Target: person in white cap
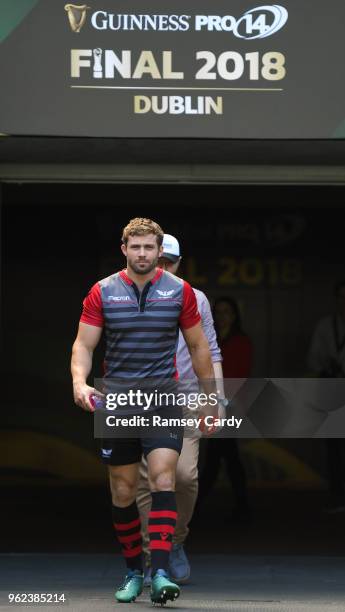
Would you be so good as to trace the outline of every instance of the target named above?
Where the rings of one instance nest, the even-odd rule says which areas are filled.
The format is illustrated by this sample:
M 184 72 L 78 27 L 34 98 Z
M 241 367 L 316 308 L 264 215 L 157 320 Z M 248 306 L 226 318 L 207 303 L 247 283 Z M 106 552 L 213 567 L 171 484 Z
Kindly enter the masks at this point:
M 183 546 L 189 531 L 188 526 L 192 516 L 198 493 L 198 468 L 199 440 L 202 434 L 197 430 L 193 429 L 188 431 L 184 438 L 182 450 L 177 464 L 176 481 L 176 497 L 178 517 L 169 560 L 169 568 L 170 578 L 179 584 L 187 582 L 190 576 L 190 565 Z M 220 392 L 220 397 L 224 398 L 223 385 L 222 359 L 216 336 L 210 305 L 206 295 L 200 290 L 193 288 L 195 294 L 204 332 L 208 340 L 211 354 L 217 387 Z M 140 477 L 137 495 L 137 503 L 141 519 L 143 542 L 143 547 L 147 564 L 144 586 L 150 586 L 149 549 L 149 539 L 147 531 L 147 524 L 151 501 L 146 462 L 143 458 L 140 468 Z M 199 391 L 198 381 L 194 373 L 188 348 L 180 332 L 176 358 L 180 383 L 187 381 L 188 393 Z M 169 234 L 164 234 L 163 245 L 163 255 L 159 260 L 158 265 L 174 275 L 177 271 L 181 260 L 179 242 L 175 237 Z M 220 400 L 219 416 L 224 417 L 227 400 Z

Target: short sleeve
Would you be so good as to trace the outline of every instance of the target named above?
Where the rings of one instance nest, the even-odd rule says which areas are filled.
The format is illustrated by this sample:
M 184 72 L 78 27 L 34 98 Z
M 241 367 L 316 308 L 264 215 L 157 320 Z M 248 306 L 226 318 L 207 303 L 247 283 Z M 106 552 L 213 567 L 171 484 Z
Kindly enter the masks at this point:
M 201 321 L 201 317 L 198 311 L 197 303 L 195 295 L 193 290 L 190 284 L 184 281 L 183 293 L 183 297 L 182 310 L 179 319 L 179 324 L 182 329 L 187 329 L 192 327 L 196 325 Z
M 83 302 L 83 310 L 81 315 L 80 322 L 84 323 L 98 327 L 104 327 L 104 319 L 103 315 L 101 295 L 100 291 L 100 287 L 97 282 L 91 289 L 86 297 Z

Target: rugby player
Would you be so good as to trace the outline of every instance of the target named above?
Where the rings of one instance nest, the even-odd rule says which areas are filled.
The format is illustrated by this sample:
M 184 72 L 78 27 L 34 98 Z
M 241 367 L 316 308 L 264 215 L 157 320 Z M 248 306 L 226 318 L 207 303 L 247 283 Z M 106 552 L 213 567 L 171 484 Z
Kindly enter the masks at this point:
M 86 383 L 91 370 L 94 350 L 100 340 L 104 327 L 106 336 L 105 379 L 144 379 L 148 378 L 171 379 L 177 376 L 175 358 L 178 330 L 180 328 L 189 350 L 195 374 L 209 393 L 212 387 L 213 371 L 209 345 L 202 329 L 194 291 L 187 282 L 156 266 L 162 254 L 163 231 L 159 225 L 150 219 L 135 218 L 123 229 L 121 250 L 127 261 L 127 268 L 96 283 L 85 298 L 77 337 L 73 346 L 71 367 L 75 403 L 86 411 L 94 411 L 90 398 L 96 390 Z M 102 459 L 108 465 L 114 526 L 127 566 L 127 572 L 123 583 L 115 593 L 116 601 L 128 603 L 135 600 L 143 589 L 143 565 L 140 521 L 136 500 L 140 461 L 143 454 L 147 462 L 152 501 L 148 522 L 152 570 L 151 599 L 155 604 L 178 598 L 180 591 L 178 585 L 170 580 L 167 572 L 176 518 L 175 480 L 176 468 L 183 441 L 183 433 L 179 430 L 178 434 L 167 435 L 163 438 L 151 437 L 109 439 L 102 444 Z

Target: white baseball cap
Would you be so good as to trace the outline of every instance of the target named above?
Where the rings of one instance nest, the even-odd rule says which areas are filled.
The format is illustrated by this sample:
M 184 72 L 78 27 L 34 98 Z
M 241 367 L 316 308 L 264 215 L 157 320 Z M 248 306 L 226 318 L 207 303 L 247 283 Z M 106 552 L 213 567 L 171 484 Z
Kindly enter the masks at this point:
M 163 242 L 162 244 L 163 248 L 163 252 L 162 256 L 168 259 L 173 262 L 177 262 L 180 256 L 180 248 L 178 240 L 173 236 L 168 234 L 164 234 Z

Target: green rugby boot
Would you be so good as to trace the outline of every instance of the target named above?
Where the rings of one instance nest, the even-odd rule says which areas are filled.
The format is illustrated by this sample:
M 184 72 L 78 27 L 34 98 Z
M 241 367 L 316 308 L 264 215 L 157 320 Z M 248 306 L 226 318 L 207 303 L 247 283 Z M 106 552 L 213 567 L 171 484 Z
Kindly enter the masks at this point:
M 159 569 L 151 579 L 151 602 L 163 605 L 169 600 L 175 601 L 179 597 L 180 593 L 180 589 L 177 584 L 174 583 L 169 580 L 167 572 L 165 570 Z
M 115 597 L 118 602 L 124 603 L 128 603 L 132 602 L 142 593 L 143 587 L 143 573 L 139 570 L 129 570 L 125 578 L 123 583 L 115 593 Z

